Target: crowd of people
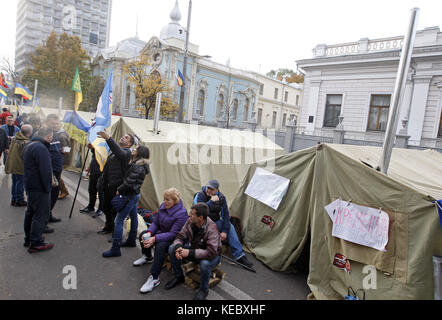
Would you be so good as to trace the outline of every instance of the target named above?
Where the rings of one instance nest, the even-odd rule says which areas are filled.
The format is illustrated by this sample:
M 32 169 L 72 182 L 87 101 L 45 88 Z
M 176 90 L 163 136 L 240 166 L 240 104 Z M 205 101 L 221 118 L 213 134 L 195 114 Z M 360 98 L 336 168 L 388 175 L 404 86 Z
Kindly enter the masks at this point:
M 193 299 L 203 300 L 207 297 L 211 272 L 220 262 L 223 241 L 230 245 L 234 260 L 250 269 L 254 265 L 247 260 L 237 234 L 231 223 L 226 197 L 220 192 L 220 183 L 216 180 L 211 180 L 195 194 L 193 203 L 188 214 L 178 189 L 171 188 L 164 191 L 162 203 L 147 230 L 138 236 L 142 256 L 132 263 L 136 267 L 151 263 L 148 279 L 140 289 L 140 293 L 149 293 L 161 283 L 159 278 L 165 259 L 169 254 L 174 275 L 173 279 L 166 283 L 165 289 L 170 290 L 185 280 L 181 265 L 183 260 L 197 262 L 200 267 L 200 286 Z M 23 116 L 14 123 L 12 115 L 5 115 L 5 122 L 0 131 L 0 151 L 4 152 L 5 172 L 12 175 L 11 205 L 26 207 L 24 222 L 25 245 L 30 253 L 41 252 L 54 248 L 54 244 L 45 242 L 42 234 L 54 232 L 47 224 L 61 221 L 52 215 L 52 211 L 58 199 L 64 199 L 68 193 L 61 176 L 63 169 L 69 162 L 69 137 L 61 127 L 61 122 L 57 114 L 49 114 L 42 125 L 37 115 Z M 93 213 L 93 217 L 105 214 L 105 224 L 98 234 L 112 234 L 110 249 L 102 253 L 103 258 L 108 258 L 121 256 L 121 247 L 137 247 L 138 214 L 137 210 L 145 177 L 150 173 L 149 164 L 150 153 L 147 147 L 138 144 L 137 137 L 127 133 L 117 143 L 105 129 L 97 134 L 106 141 L 111 151 L 102 171 L 98 164 L 92 144 L 87 146 L 92 150 L 92 159 L 89 166 L 89 204 L 79 212 L 86 214 Z M 131 222 L 127 239 L 123 242 L 123 224 L 128 217 Z M 97 194 L 99 204 L 96 212 Z M 26 190 L 27 201 L 23 198 Z

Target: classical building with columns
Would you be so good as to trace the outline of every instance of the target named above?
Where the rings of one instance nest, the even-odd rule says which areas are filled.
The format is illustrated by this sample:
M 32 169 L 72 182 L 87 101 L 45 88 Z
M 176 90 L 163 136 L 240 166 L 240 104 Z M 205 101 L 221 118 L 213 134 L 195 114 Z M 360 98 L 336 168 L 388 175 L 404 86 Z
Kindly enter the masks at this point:
M 297 132 L 304 135 L 322 137 L 333 137 L 337 127 L 345 132 L 345 139 L 368 145 L 380 145 L 383 141 L 399 64 L 401 49 L 403 45 L 403 36 L 388 38 L 372 40 L 365 38 L 355 42 L 331 45 L 320 44 L 313 51 L 313 58 L 297 61 L 298 67 L 305 72 L 304 92 Z M 431 27 L 417 32 L 406 89 L 400 104 L 400 116 L 397 135 L 405 138 L 407 148 L 442 148 L 442 118 L 441 114 L 442 104 L 442 34 L 439 27 Z
M 256 122 L 256 108 L 259 90 L 261 83 L 256 74 L 211 61 L 208 56 L 199 55 L 199 46 L 189 43 L 186 81 L 187 81 L 184 104 L 184 122 L 197 121 L 201 124 L 224 127 L 228 126 L 234 128 L 251 128 Z M 170 15 L 171 22 L 162 29 L 159 37 L 153 37 L 141 48 L 142 43 L 133 38 L 121 42 L 116 48 L 101 51 L 94 60 L 94 74 L 105 76 L 113 69 L 114 73 L 114 110 L 124 116 L 137 117 L 141 116 L 136 105 L 134 89 L 121 72 L 121 63 L 129 61 L 135 57 L 141 52 L 147 52 L 154 60 L 147 72 L 151 73 L 156 72 L 174 89 L 173 98 L 178 105 L 181 89 L 177 82 L 177 76 L 179 69 L 183 74 L 185 40 L 186 36 L 185 29 L 180 25 L 181 15 L 177 0 L 175 6 Z M 134 49 L 129 51 L 128 47 Z

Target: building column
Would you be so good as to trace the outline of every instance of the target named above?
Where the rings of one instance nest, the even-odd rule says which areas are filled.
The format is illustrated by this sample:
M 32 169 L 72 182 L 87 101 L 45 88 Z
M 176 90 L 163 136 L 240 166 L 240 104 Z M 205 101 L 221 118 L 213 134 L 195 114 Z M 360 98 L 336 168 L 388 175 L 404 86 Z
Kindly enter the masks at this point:
M 415 77 L 415 85 L 413 94 L 409 120 L 408 127 L 408 134 L 410 137 L 409 144 L 415 146 L 419 146 L 421 142 L 423 128 L 429 90 L 431 80 L 431 76 L 427 76 L 423 77 Z
M 305 130 L 305 134 L 312 135 L 315 129 L 315 125 L 318 106 L 319 97 L 321 81 L 319 80 L 315 80 L 310 82 L 310 91 L 308 99 L 307 110 L 307 121 Z

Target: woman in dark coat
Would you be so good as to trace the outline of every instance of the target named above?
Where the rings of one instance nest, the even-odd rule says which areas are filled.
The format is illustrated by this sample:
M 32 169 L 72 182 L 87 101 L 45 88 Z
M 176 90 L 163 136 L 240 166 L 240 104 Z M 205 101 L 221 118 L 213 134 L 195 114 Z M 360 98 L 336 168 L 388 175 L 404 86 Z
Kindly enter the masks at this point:
M 130 247 L 135 245 L 138 225 L 138 217 L 137 208 L 140 197 L 140 190 L 146 176 L 149 172 L 149 149 L 144 146 L 140 146 L 132 151 L 132 158 L 122 184 L 117 188 L 117 196 L 120 195 L 125 196 L 129 200 L 125 206 L 118 212 L 115 221 L 115 225 L 113 241 L 111 249 L 103 253 L 103 257 L 112 257 L 121 256 L 120 246 Z M 122 244 L 123 224 L 128 215 L 131 220 L 131 226 L 128 238 L 126 242 Z

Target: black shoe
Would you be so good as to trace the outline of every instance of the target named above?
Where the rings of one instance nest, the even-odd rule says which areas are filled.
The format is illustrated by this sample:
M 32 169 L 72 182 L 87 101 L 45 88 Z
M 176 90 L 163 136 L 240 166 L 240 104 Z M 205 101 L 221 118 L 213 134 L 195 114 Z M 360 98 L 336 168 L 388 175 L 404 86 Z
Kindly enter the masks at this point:
M 208 291 L 204 291 L 201 289 L 199 289 L 195 295 L 193 299 L 194 300 L 206 300 L 206 299 L 208 295 Z
M 26 240 L 23 245 L 25 247 L 29 247 L 30 246 L 30 242 L 26 242 Z
M 48 227 L 47 226 L 43 232 L 43 233 L 50 234 L 48 233 L 53 233 L 54 231 L 55 230 Z
M 178 278 L 174 277 L 173 279 L 166 283 L 165 288 L 167 290 L 169 290 L 173 288 L 177 285 L 184 282 L 185 280 L 184 276 L 182 276 Z
M 56 223 L 61 222 L 61 219 L 57 218 L 53 216 L 51 216 L 49 220 L 49 223 Z
M 96 233 L 101 234 L 105 235 L 103 234 L 108 234 L 112 233 L 112 231 L 104 228 Z
M 247 260 L 246 256 L 244 256 L 239 259 L 236 261 L 247 267 L 251 269 L 253 268 L 253 264 Z
M 82 213 L 86 214 L 94 212 L 94 208 L 92 209 L 88 208 L 90 207 L 86 207 L 84 208 L 79 210 L 81 214 Z
M 99 210 L 97 210 L 93 215 L 92 217 L 95 218 L 100 216 L 104 214 L 103 211 Z
M 16 202 L 15 201 L 11 201 L 11 206 L 16 206 Z

